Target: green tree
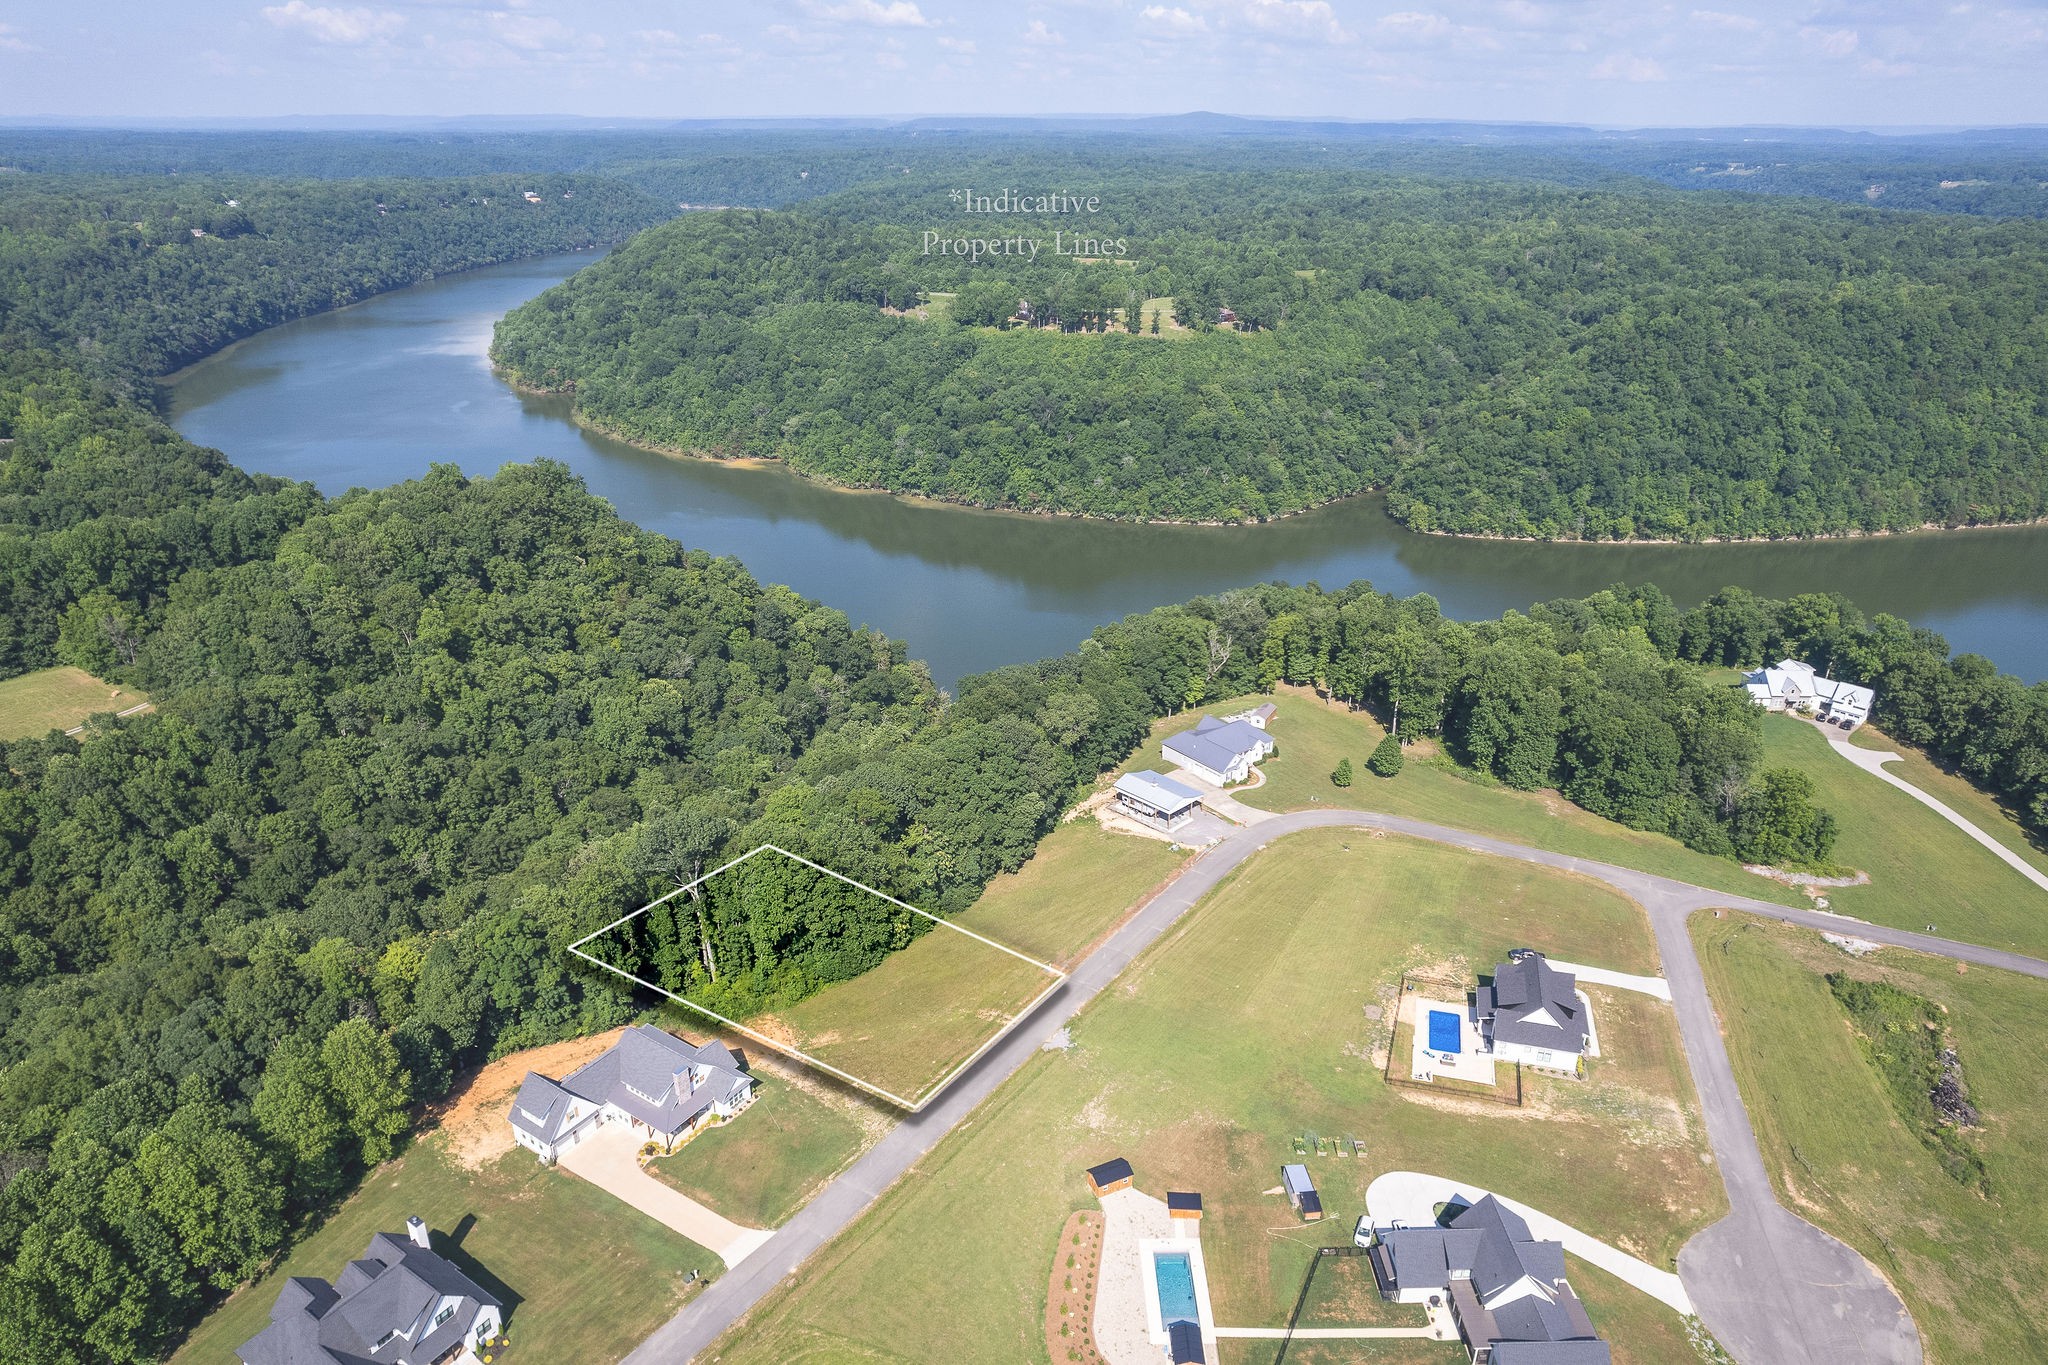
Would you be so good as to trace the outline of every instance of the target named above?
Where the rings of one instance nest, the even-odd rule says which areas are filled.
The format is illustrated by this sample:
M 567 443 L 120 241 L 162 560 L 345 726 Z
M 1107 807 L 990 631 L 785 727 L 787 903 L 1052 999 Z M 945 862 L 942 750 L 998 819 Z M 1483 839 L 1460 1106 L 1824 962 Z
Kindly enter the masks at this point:
M 181 1107 L 163 1127 L 143 1140 L 134 1159 L 149 1209 L 174 1233 L 187 1261 L 216 1289 L 229 1289 L 256 1274 L 283 1237 L 282 1192 L 270 1156 L 229 1122 L 225 1110 L 207 1103 Z
M 375 1166 L 392 1156 L 396 1139 L 408 1130 L 412 1079 L 403 1068 L 395 1045 L 364 1018 L 344 1021 L 329 1032 L 321 1045 L 320 1056 L 329 1086 L 348 1133 L 355 1139 L 359 1158 L 365 1166 Z
M 1391 778 L 1399 774 L 1406 761 L 1400 741 L 1390 733 L 1382 738 L 1367 761 L 1368 768 L 1381 778 Z
M 1336 787 L 1347 788 L 1353 785 L 1354 777 L 1353 767 L 1350 759 L 1346 757 L 1340 759 L 1331 775 L 1331 780 Z

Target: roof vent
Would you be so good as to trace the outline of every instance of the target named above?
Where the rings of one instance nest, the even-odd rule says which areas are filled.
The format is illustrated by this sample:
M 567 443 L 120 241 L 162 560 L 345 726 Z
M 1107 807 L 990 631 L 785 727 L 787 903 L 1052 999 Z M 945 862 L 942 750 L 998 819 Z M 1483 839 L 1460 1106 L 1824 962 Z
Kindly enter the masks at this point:
M 427 1226 L 419 1216 L 409 1216 L 406 1224 L 408 1235 L 413 1244 L 424 1249 L 430 1249 L 430 1234 Z

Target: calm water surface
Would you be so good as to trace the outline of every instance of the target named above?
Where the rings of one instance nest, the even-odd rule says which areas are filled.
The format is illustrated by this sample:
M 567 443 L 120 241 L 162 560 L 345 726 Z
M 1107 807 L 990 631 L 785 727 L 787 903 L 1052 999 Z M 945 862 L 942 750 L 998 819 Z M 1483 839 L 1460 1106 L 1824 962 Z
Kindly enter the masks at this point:
M 201 363 L 174 384 L 174 422 L 190 440 L 218 447 L 243 468 L 312 481 L 329 493 L 415 478 L 438 461 L 484 476 L 507 462 L 549 457 L 569 465 L 626 517 L 690 546 L 739 557 L 760 580 L 784 583 L 908 642 L 944 685 L 986 668 L 1066 651 L 1104 620 L 1258 580 L 1317 581 L 1330 588 L 1362 578 L 1393 593 L 1433 592 L 1453 616 L 1477 618 L 1622 581 L 1655 581 L 1686 606 L 1727 583 L 1774 595 L 1838 588 L 1868 611 L 1890 611 L 1943 632 L 1955 648 L 1983 653 L 2031 683 L 2048 675 L 2048 527 L 1833 542 L 1726 546 L 1577 546 L 1455 540 L 1409 534 L 1388 518 L 1377 499 L 1361 499 L 1265 526 L 1238 528 L 1149 527 L 1023 517 L 921 505 L 883 495 L 837 493 L 774 468 L 742 469 L 657 456 L 577 428 L 564 401 L 519 396 L 491 375 L 485 354 L 495 319 L 595 258 L 583 253 L 486 269 L 382 296 L 353 308 L 278 327 Z

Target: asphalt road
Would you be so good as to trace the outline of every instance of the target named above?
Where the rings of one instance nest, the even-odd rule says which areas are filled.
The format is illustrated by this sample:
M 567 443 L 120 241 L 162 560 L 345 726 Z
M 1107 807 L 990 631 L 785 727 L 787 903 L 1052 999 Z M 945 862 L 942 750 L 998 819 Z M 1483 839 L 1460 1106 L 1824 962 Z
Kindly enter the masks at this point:
M 2048 980 L 2048 961 L 1786 907 L 1404 817 L 1322 809 L 1281 815 L 1238 829 L 1197 861 L 1076 967 L 1065 984 L 923 1111 L 907 1117 L 739 1266 L 722 1277 L 627 1356 L 625 1365 L 680 1365 L 694 1359 L 900 1178 L 1156 939 L 1245 859 L 1280 837 L 1319 827 L 1375 828 L 1597 878 L 1639 901 L 1648 911 L 1672 988 L 1684 1046 L 1704 1111 L 1709 1140 L 1727 1187 L 1731 1214 L 1686 1243 L 1678 1271 L 1703 1320 L 1738 1360 L 1755 1365 L 1804 1365 L 1808 1362 L 1920 1362 L 1920 1342 L 1902 1302 L 1860 1254 L 1779 1206 L 1743 1104 L 1685 921 L 1693 910 L 1724 907 Z

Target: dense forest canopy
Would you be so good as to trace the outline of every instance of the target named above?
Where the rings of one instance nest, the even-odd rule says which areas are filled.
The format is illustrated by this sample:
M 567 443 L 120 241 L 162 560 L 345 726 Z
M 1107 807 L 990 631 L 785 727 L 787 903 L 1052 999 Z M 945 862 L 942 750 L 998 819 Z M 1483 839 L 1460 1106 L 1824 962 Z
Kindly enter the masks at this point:
M 257 330 L 440 274 L 527 256 L 614 242 L 669 215 L 660 203 L 616 180 L 575 175 L 471 176 L 453 180 L 279 180 L 227 174 L 176 178 L 0 177 L 0 335 L 25 333 L 72 346 L 103 372 L 163 373 Z
M 1552 538 L 1764 537 L 2037 519 L 2048 504 L 2048 225 L 1849 209 L 1783 200 L 1277 171 L 1142 179 L 1038 159 L 962 170 L 956 186 L 879 183 L 786 211 L 690 215 L 656 229 L 505 318 L 493 354 L 519 383 L 572 391 L 586 420 L 663 448 L 780 458 L 818 478 L 981 504 L 1116 517 L 1230 520 L 1275 516 L 1377 486 L 1415 529 Z M 963 186 L 1099 195 L 1100 211 L 1062 216 L 963 214 L 947 193 Z M 930 251 L 934 229 L 942 241 L 1034 239 L 1043 250 L 970 256 Z M 1128 254 L 1055 255 L 1078 233 L 1129 243 Z M 1175 304 L 1164 336 L 1143 309 L 1163 297 Z

